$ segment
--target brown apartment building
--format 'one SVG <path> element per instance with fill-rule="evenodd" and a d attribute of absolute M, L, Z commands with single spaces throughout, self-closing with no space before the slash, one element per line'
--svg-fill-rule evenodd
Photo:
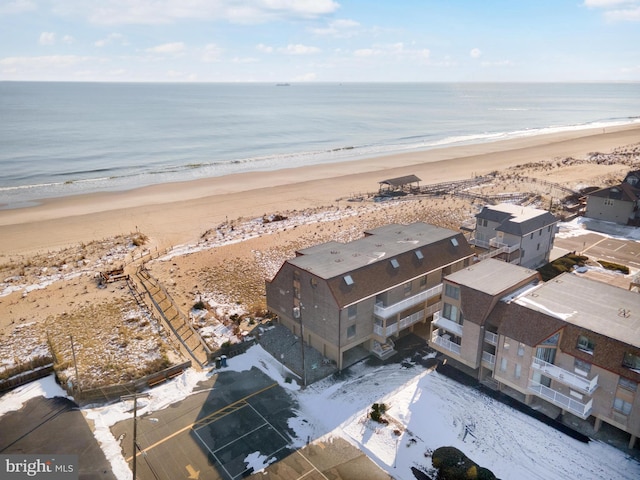
<path fill-rule="evenodd" d="M 560 408 L 564 414 L 571 414 L 584 420 L 591 419 L 596 430 L 605 422 L 630 434 L 629 446 L 633 447 L 640 432 L 640 394 L 637 389 L 640 378 L 640 297 L 637 293 L 611 286 L 582 277 L 578 274 L 565 273 L 543 284 L 535 271 L 492 259 L 488 259 L 446 276 L 443 283 L 442 310 L 435 313 L 429 342 L 432 347 L 474 372 L 480 380 L 496 383 L 499 388 L 521 399 L 526 403 L 547 402 Z"/>
<path fill-rule="evenodd" d="M 440 307 L 443 277 L 470 265 L 474 254 L 462 233 L 419 222 L 409 225 L 392 224 L 364 232 L 364 237 L 348 243 L 330 242 L 298 251 L 296 257 L 286 261 L 272 280 L 266 282 L 267 308 L 278 316 L 279 321 L 297 335 L 302 334 L 304 342 L 334 361 L 340 370 L 371 353 L 384 360 L 394 354 L 394 339 L 412 330 L 417 323 L 426 323 Z"/>

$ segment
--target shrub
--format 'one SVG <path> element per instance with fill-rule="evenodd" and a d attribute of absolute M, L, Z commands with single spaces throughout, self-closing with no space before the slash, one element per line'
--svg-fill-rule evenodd
<path fill-rule="evenodd" d="M 618 271 L 624 274 L 629 274 L 629 268 L 626 266 L 615 263 L 602 260 L 598 260 L 598 263 L 604 268 L 608 270 Z"/>
<path fill-rule="evenodd" d="M 438 471 L 438 479 L 443 480 L 496 480 L 495 475 L 489 470 L 479 466 L 458 449 L 453 447 L 440 447 L 433 452 L 432 459 L 432 464 Z"/>
<path fill-rule="evenodd" d="M 383 403 L 374 403 L 372 406 L 372 410 L 370 414 L 370 418 L 375 421 L 379 423 L 383 423 L 385 424 L 389 422 L 382 417 L 387 410 L 387 406 Z"/>

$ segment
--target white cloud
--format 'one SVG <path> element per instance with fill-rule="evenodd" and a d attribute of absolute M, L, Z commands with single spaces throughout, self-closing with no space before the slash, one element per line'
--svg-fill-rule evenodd
<path fill-rule="evenodd" d="M 27 0 L 13 0 L 15 1 L 4 2 L 0 7 L 0 15 L 5 15 L 22 13 L 30 11 L 36 10 L 37 6 L 33 1 Z"/>
<path fill-rule="evenodd" d="M 274 50 L 273 47 L 265 45 L 261 43 L 262 44 L 258 44 L 256 47 L 257 50 L 263 53 L 273 53 Z"/>
<path fill-rule="evenodd" d="M 300 44 L 290 44 L 285 47 L 279 49 L 280 52 L 291 55 L 302 55 L 315 54 L 321 51 L 318 47 L 308 46 Z"/>
<path fill-rule="evenodd" d="M 73 36 L 69 35 L 64 35 L 62 39 L 62 42 L 66 44 L 70 44 L 74 43 L 75 40 Z"/>
<path fill-rule="evenodd" d="M 249 57 L 234 57 L 231 61 L 236 64 L 244 64 L 255 63 L 259 61 L 257 58 Z"/>
<path fill-rule="evenodd" d="M 316 18 L 334 13 L 339 8 L 339 4 L 332 0 L 244 0 L 240 2 L 236 0 L 134 0 L 104 0 L 100 2 L 79 3 L 78 6 L 93 24 L 166 24 L 185 19 L 212 20 L 223 20 L 235 23 L 263 23 L 276 20 L 296 18 Z M 62 4 L 59 8 L 68 10 L 68 6 Z"/>
<path fill-rule="evenodd" d="M 211 62 L 218 61 L 220 56 L 222 52 L 221 48 L 215 44 L 207 44 L 204 48 L 202 56 L 202 61 L 207 62 Z"/>
<path fill-rule="evenodd" d="M 640 21 L 640 0 L 584 0 L 583 5 L 589 8 L 597 8 L 603 10 L 603 14 L 606 20 L 611 22 L 626 21 Z"/>
<path fill-rule="evenodd" d="M 337 38 L 346 38 L 354 36 L 359 31 L 360 23 L 352 20 L 344 19 L 338 19 L 329 23 L 327 27 L 321 28 L 312 28 L 308 30 L 317 35 L 324 35 L 333 36 Z"/>
<path fill-rule="evenodd" d="M 640 6 L 636 6 L 638 7 L 616 10 L 612 10 L 605 13 L 605 18 L 609 21 L 615 22 L 620 21 L 640 21 Z"/>
<path fill-rule="evenodd" d="M 513 62 L 509 60 L 500 60 L 502 61 L 497 61 L 493 62 L 485 61 L 480 64 L 482 65 L 480 66 L 489 68 L 492 67 L 509 67 L 514 66 Z"/>
<path fill-rule="evenodd" d="M 354 55 L 358 57 L 368 57 L 380 54 L 381 53 L 379 50 L 375 50 L 371 48 L 365 48 L 363 49 L 358 49 L 354 51 Z"/>
<path fill-rule="evenodd" d="M 190 81 L 196 81 L 198 77 L 197 78 L 197 74 L 193 73 L 189 73 L 173 70 L 169 70 L 166 74 L 167 77 L 173 79 L 185 80 Z"/>
<path fill-rule="evenodd" d="M 111 33 L 106 37 L 97 41 L 93 43 L 97 47 L 103 47 L 110 44 L 115 43 L 122 45 L 128 45 L 128 43 L 123 35 L 119 33 Z"/>
<path fill-rule="evenodd" d="M 481 50 L 477 48 L 473 48 L 470 52 L 470 56 L 473 58 L 479 58 L 482 54 Z"/>
<path fill-rule="evenodd" d="M 170 54 L 174 54 L 179 53 L 185 50 L 185 44 L 182 42 L 174 42 L 172 43 L 167 43 L 155 46 L 156 47 L 147 48 L 146 51 L 153 53 Z"/>
<path fill-rule="evenodd" d="M 55 44 L 56 36 L 57 35 L 53 32 L 42 32 L 40 35 L 39 40 L 39 44 L 42 45 L 51 45 Z"/>
<path fill-rule="evenodd" d="M 388 56 L 396 59 L 405 59 L 422 61 L 428 59 L 431 54 L 430 50 L 426 48 L 407 48 L 403 42 L 398 42 L 391 44 L 377 44 L 369 48 L 358 49 L 353 52 L 353 56 L 360 57 Z"/>
<path fill-rule="evenodd" d="M 76 65 L 83 62 L 96 61 L 93 57 L 70 55 L 52 55 L 48 56 L 24 57 L 7 57 L 0 59 L 0 66 L 7 67 L 11 67 L 23 69 L 38 69 L 62 67 L 66 67 Z"/>

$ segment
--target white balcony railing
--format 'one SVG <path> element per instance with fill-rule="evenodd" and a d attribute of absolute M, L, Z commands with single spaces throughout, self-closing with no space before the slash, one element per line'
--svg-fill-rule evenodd
<path fill-rule="evenodd" d="M 492 345 L 497 345 L 498 343 L 498 334 L 493 333 L 488 331 L 485 331 L 484 340 L 488 343 Z"/>
<path fill-rule="evenodd" d="M 374 313 L 379 317 L 386 319 L 404 310 L 412 307 L 420 303 L 425 302 L 431 298 L 441 294 L 442 290 L 442 284 L 438 285 L 413 296 L 404 299 L 394 304 L 386 306 L 382 306 L 381 304 L 376 304 L 374 307 Z"/>
<path fill-rule="evenodd" d="M 463 326 L 457 323 L 445 318 L 441 316 L 440 311 L 434 312 L 433 321 L 433 325 L 439 328 L 441 328 L 458 336 L 462 336 L 463 332 Z"/>
<path fill-rule="evenodd" d="M 536 395 L 544 399 L 565 410 L 569 411 L 583 419 L 588 418 L 592 411 L 593 399 L 586 403 L 581 402 L 568 396 L 562 394 L 550 388 L 535 382 L 530 382 L 529 386 L 529 390 Z"/>
<path fill-rule="evenodd" d="M 378 326 L 379 325 L 374 325 L 373 329 L 375 334 L 381 337 L 385 338 L 390 336 L 398 332 L 398 323 L 396 323 L 386 327 Z"/>
<path fill-rule="evenodd" d="M 424 309 L 409 316 L 403 318 L 398 322 L 400 330 L 408 327 L 424 319 L 425 315 Z"/>
<path fill-rule="evenodd" d="M 495 355 L 488 353 L 490 352 L 483 351 L 482 354 L 482 360 L 491 366 L 492 369 L 495 364 Z"/>
<path fill-rule="evenodd" d="M 489 245 L 494 248 L 501 250 L 501 253 L 512 253 L 520 248 L 519 244 L 510 245 L 500 241 L 495 237 L 489 241 Z"/>
<path fill-rule="evenodd" d="M 435 330 L 432 335 L 432 343 L 437 345 L 458 355 L 460 355 L 461 351 L 461 346 L 453 342 L 449 339 L 447 334 L 445 332 L 442 336 L 438 333 L 444 333 L 439 330 Z"/>
<path fill-rule="evenodd" d="M 374 325 L 373 330 L 376 335 L 386 338 L 405 328 L 406 328 L 420 321 L 425 318 L 425 312 L 421 310 L 409 316 L 403 318 L 398 322 L 388 326 L 384 327 L 378 325 Z"/>
<path fill-rule="evenodd" d="M 564 369 L 558 366 L 537 358 L 533 358 L 532 367 L 547 376 L 552 378 L 581 392 L 591 395 L 598 386 L 598 375 L 597 375 L 591 379 L 586 378 Z"/>

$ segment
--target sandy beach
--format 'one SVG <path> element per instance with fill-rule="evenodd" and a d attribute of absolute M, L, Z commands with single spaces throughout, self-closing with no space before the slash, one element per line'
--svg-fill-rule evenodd
<path fill-rule="evenodd" d="M 477 212 L 479 205 L 457 197 L 429 197 L 400 202 L 348 201 L 377 191 L 381 180 L 412 174 L 421 178 L 421 185 L 460 180 L 497 171 L 496 181 L 486 187 L 493 193 L 519 192 L 531 186 L 522 184 L 522 178 L 544 179 L 576 190 L 589 186 L 602 186 L 619 182 L 630 169 L 639 169 L 640 124 L 622 127 L 580 131 L 351 161 L 268 172 L 258 172 L 147 187 L 130 191 L 52 199 L 34 207 L 0 211 L 0 368 L 45 353 L 49 341 L 66 361 L 70 360 L 69 334 L 77 341 L 80 370 L 99 372 L 111 383 L 123 380 L 121 369 L 129 378 L 145 371 L 126 367 L 105 373 L 116 357 L 121 366 L 123 353 L 132 365 L 160 362 L 165 355 L 172 361 L 171 346 L 157 336 L 158 326 L 137 308 L 123 282 L 97 288 L 95 275 L 130 261 L 145 252 L 162 252 L 173 248 L 170 254 L 148 264 L 151 273 L 157 277 L 186 314 L 199 298 L 209 306 L 194 322 L 203 329 L 229 325 L 232 314 L 257 316 L 264 307 L 264 280 L 273 276 L 281 264 L 299 249 L 330 240 L 347 241 L 360 237 L 363 231 L 387 223 L 427 222 L 454 229 Z M 287 220 L 267 223 L 261 219 L 278 214 Z"/>
<path fill-rule="evenodd" d="M 422 179 L 422 185 L 461 179 L 532 162 L 550 161 L 556 158 L 580 157 L 592 152 L 607 152 L 616 147 L 636 143 L 640 138 L 640 124 L 606 129 L 583 130 L 496 142 L 439 149 L 338 163 L 274 171 L 249 173 L 178 183 L 151 186 L 130 191 L 77 196 L 46 200 L 39 206 L 10 210 L 0 210 L 0 242 L 3 257 L 56 249 L 79 243 L 140 230 L 146 233 L 158 247 L 163 248 L 192 241 L 208 228 L 229 219 L 256 216 L 277 211 L 334 205 L 339 199 L 377 190 L 379 181 L 413 173 Z M 552 177 L 559 183 L 570 180 L 576 183 L 589 181 L 589 177 L 601 173 L 595 166 L 592 171 L 556 171 Z"/>

